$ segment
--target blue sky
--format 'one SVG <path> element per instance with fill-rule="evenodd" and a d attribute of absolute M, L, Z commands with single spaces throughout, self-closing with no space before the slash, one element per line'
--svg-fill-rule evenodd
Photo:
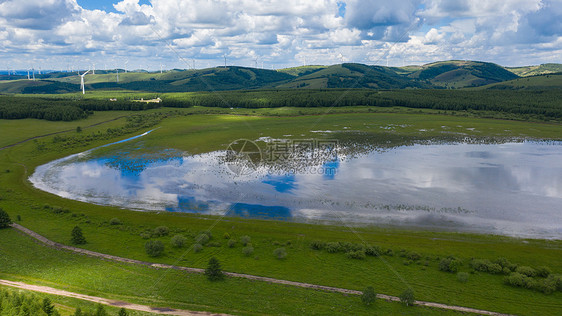
<path fill-rule="evenodd" d="M 562 0 L 314 0 L 96 0 L 0 0 L 0 68 L 84 69 L 96 65 L 97 69 L 123 67 L 154 70 L 163 68 L 205 68 L 223 64 L 225 54 L 228 64 L 253 67 L 278 68 L 308 64 L 332 64 L 346 62 L 386 65 L 422 64 L 440 60 L 457 59 L 490 61 L 509 66 L 536 64 L 562 61 Z"/>

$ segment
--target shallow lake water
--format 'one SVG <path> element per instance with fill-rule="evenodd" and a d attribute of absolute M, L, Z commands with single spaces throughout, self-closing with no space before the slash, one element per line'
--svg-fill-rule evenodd
<path fill-rule="evenodd" d="M 373 148 L 354 155 L 342 150 L 340 154 L 328 159 L 304 162 L 304 168 L 280 168 L 273 163 L 256 164 L 250 172 L 236 173 L 225 160 L 228 151 L 219 151 L 196 155 L 191 155 L 171 149 L 151 152 L 137 144 L 125 148 L 120 144 L 105 148 L 103 154 L 96 154 L 95 150 L 63 158 L 38 167 L 30 180 L 38 188 L 66 198 L 104 205 L 109 205 L 138 210 L 156 210 L 312 222 L 360 225 L 369 224 L 497 234 L 523 237 L 562 239 L 562 142 L 514 142 L 500 144 L 478 144 L 460 143 L 413 145 L 382 149 Z"/>

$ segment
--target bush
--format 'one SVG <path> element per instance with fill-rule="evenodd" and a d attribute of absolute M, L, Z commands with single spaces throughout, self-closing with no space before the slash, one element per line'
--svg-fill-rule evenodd
<path fill-rule="evenodd" d="M 8 214 L 1 208 L 0 209 L 0 229 L 9 227 L 12 222 Z"/>
<path fill-rule="evenodd" d="M 521 287 L 532 288 L 534 285 L 534 281 L 533 279 L 522 274 L 517 272 L 515 272 L 509 275 L 510 276 L 505 277 L 504 282 L 509 285 L 517 287 Z"/>
<path fill-rule="evenodd" d="M 365 259 L 366 257 L 365 251 L 363 250 L 359 250 L 353 251 L 354 250 L 347 252 L 347 256 L 352 259 Z"/>
<path fill-rule="evenodd" d="M 536 289 L 544 293 L 545 294 L 550 294 L 557 290 L 556 282 L 554 279 L 546 278 L 544 279 L 536 282 L 535 287 L 536 285 Z"/>
<path fill-rule="evenodd" d="M 157 240 L 151 240 L 145 243 L 145 250 L 147 254 L 151 257 L 156 257 L 161 256 L 164 250 L 164 245 L 161 241 Z"/>
<path fill-rule="evenodd" d="M 362 294 L 361 299 L 364 304 L 368 306 L 374 303 L 376 299 L 376 294 L 374 291 L 373 287 L 369 286 L 364 290 Z"/>
<path fill-rule="evenodd" d="M 249 256 L 253 254 L 254 250 L 254 248 L 250 245 L 247 246 L 242 249 L 243 254 L 247 256 Z"/>
<path fill-rule="evenodd" d="M 310 244 L 310 248 L 314 250 L 322 250 L 325 246 L 325 242 L 319 241 L 312 241 Z"/>
<path fill-rule="evenodd" d="M 552 272 L 550 268 L 545 266 L 541 266 L 536 269 L 536 275 L 540 277 L 544 277 L 545 278 L 549 276 Z"/>
<path fill-rule="evenodd" d="M 334 242 L 328 242 L 325 246 L 326 251 L 329 253 L 336 253 L 340 251 L 340 245 L 338 243 Z"/>
<path fill-rule="evenodd" d="M 196 243 L 203 245 L 204 245 L 209 242 L 210 239 L 208 235 L 206 234 L 199 234 L 195 239 Z"/>
<path fill-rule="evenodd" d="M 529 277 L 533 277 L 537 274 L 536 273 L 535 269 L 532 268 L 527 266 L 521 266 L 516 269 L 516 272 Z"/>
<path fill-rule="evenodd" d="M 180 248 L 184 247 L 187 242 L 187 238 L 184 236 L 179 234 L 177 235 L 176 235 L 171 238 L 171 242 L 172 246 L 176 248 Z"/>
<path fill-rule="evenodd" d="M 250 236 L 245 235 L 245 236 L 240 237 L 240 242 L 241 242 L 243 246 L 247 246 L 250 242 L 251 240 Z"/>
<path fill-rule="evenodd" d="M 197 243 L 193 245 L 193 249 L 195 253 L 198 253 L 202 251 L 203 250 L 203 246 L 201 244 Z"/>
<path fill-rule="evenodd" d="M 282 259 L 286 258 L 287 254 L 285 248 L 278 248 L 274 250 L 274 256 L 278 259 Z"/>
<path fill-rule="evenodd" d="M 379 256 L 381 255 L 383 251 L 382 250 L 379 246 L 370 246 L 365 249 L 365 254 L 369 256 L 375 256 L 373 257 Z"/>
<path fill-rule="evenodd" d="M 409 259 L 413 261 L 416 261 L 420 259 L 421 257 L 421 255 L 419 253 L 415 252 L 408 252 L 406 256 Z"/>
<path fill-rule="evenodd" d="M 153 231 L 153 236 L 158 237 L 167 236 L 169 233 L 169 228 L 165 226 L 158 226 L 160 227 L 156 227 Z"/>
<path fill-rule="evenodd" d="M 498 274 L 503 272 L 503 269 L 501 265 L 497 263 L 493 263 L 486 259 L 473 259 L 470 264 L 471 266 L 474 270 L 482 272 L 486 272 L 494 274 Z"/>
<path fill-rule="evenodd" d="M 226 239 L 231 239 L 231 237 L 229 233 L 227 232 L 226 231 L 223 235 L 223 238 Z"/>
<path fill-rule="evenodd" d="M 415 299 L 413 290 L 411 288 L 407 288 L 400 296 L 400 301 L 406 305 L 406 306 L 413 305 Z"/>
<path fill-rule="evenodd" d="M 562 275 L 554 274 L 550 274 L 547 278 L 547 280 L 550 280 L 554 284 L 557 291 L 562 291 Z"/>
<path fill-rule="evenodd" d="M 457 280 L 462 283 L 466 283 L 467 282 L 469 278 L 469 274 L 465 272 L 458 272 L 457 275 Z"/>
<path fill-rule="evenodd" d="M 218 281 L 224 279 L 224 275 L 221 269 L 221 266 L 219 260 L 214 257 L 213 257 L 209 260 L 207 269 L 205 270 L 205 274 L 210 281 Z"/>
<path fill-rule="evenodd" d="M 234 239 L 230 239 L 227 243 L 228 247 L 230 248 L 234 248 L 236 244 L 236 240 Z"/>
<path fill-rule="evenodd" d="M 123 223 L 117 218 L 112 218 L 109 223 L 111 224 L 109 225 L 120 225 Z"/>
<path fill-rule="evenodd" d="M 447 272 L 455 273 L 458 272 L 458 271 L 462 264 L 462 262 L 458 259 L 452 256 L 448 257 L 440 260 L 439 265 L 439 270 Z"/>
<path fill-rule="evenodd" d="M 84 236 L 83 235 L 81 227 L 75 226 L 72 231 L 71 234 L 71 243 L 77 245 L 86 244 L 87 242 Z"/>

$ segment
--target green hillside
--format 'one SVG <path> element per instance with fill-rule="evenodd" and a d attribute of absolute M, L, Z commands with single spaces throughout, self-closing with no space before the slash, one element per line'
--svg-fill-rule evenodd
<path fill-rule="evenodd" d="M 284 73 L 297 77 L 298 76 L 303 76 L 326 68 L 329 66 L 315 65 L 311 65 L 307 66 L 301 66 L 288 68 L 280 69 L 277 71 Z"/>
<path fill-rule="evenodd" d="M 459 88 L 481 86 L 513 79 L 517 78 L 518 76 L 502 67 L 498 65 L 491 63 L 471 61 L 454 61 L 437 62 L 425 65 L 420 69 L 408 75 L 411 78 L 421 80 L 427 80 L 436 86 L 447 88 Z"/>
<path fill-rule="evenodd" d="M 55 94 L 77 92 L 80 88 L 79 83 L 77 84 L 48 80 L 30 80 L 24 79 L 20 80 L 0 81 L 0 93 L 23 94 Z"/>
<path fill-rule="evenodd" d="M 538 75 L 555 73 L 562 72 L 562 64 L 552 63 L 548 63 L 546 64 L 537 65 L 533 66 L 513 67 L 506 67 L 506 69 L 521 77 L 534 76 Z"/>
<path fill-rule="evenodd" d="M 519 90 L 534 90 L 557 89 L 562 89 L 562 73 L 557 73 L 555 74 L 549 74 L 526 77 L 503 82 L 489 85 L 481 87 L 481 89 L 496 89 Z"/>
<path fill-rule="evenodd" d="M 431 88 L 431 84 L 414 79 L 407 78 L 398 74 L 388 67 L 374 66 L 370 66 L 361 64 L 345 63 L 346 64 L 335 65 L 313 72 L 313 73 L 301 76 L 290 82 L 279 86 L 281 88 L 307 88 L 311 89 L 334 88 L 360 88 L 383 89 L 427 88 Z"/>

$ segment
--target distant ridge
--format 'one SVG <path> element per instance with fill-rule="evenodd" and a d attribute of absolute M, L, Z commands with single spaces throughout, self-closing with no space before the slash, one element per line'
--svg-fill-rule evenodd
<path fill-rule="evenodd" d="M 142 71 L 126 72 L 122 69 L 116 70 L 98 70 L 95 75 L 89 73 L 86 77 L 86 90 L 121 90 L 163 93 L 168 92 L 221 91 L 228 90 L 275 89 L 332 89 L 336 88 L 391 89 L 457 89 L 482 87 L 498 89 L 521 89 L 526 87 L 525 81 L 511 82 L 525 76 L 530 76 L 529 87 L 550 89 L 559 87 L 559 81 L 542 76 L 562 72 L 562 64 L 545 64 L 536 66 L 516 67 L 507 68 L 493 63 L 477 61 L 452 60 L 431 63 L 420 66 L 390 67 L 376 66 L 354 63 L 347 63 L 328 66 L 319 65 L 301 66 L 275 70 L 233 66 L 190 70 L 173 69 L 162 73 Z M 0 93 L 21 94 L 53 94 L 79 92 L 80 77 L 75 73 L 67 72 L 53 72 L 36 76 L 36 81 L 27 80 L 21 76 L 0 76 Z"/>

